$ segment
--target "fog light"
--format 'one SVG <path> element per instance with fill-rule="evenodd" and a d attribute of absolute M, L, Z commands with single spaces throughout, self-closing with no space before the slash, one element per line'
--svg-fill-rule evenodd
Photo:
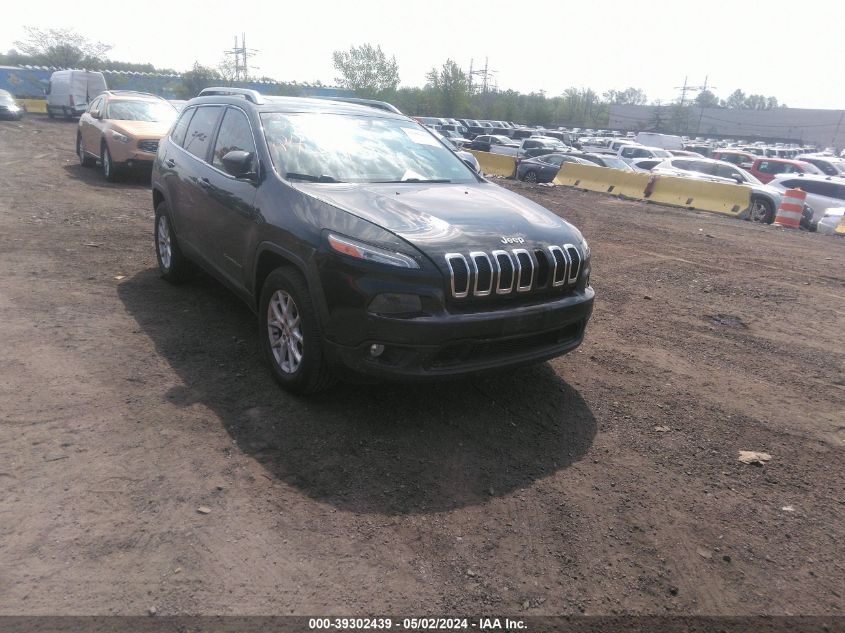
<path fill-rule="evenodd" d="M 422 306 L 421 299 L 418 295 L 410 294 L 386 293 L 377 295 L 372 301 L 369 306 L 369 311 L 373 313 L 382 314 L 407 314 L 418 313 L 422 311 Z"/>
<path fill-rule="evenodd" d="M 375 358 L 380 356 L 385 350 L 385 345 L 375 343 L 370 346 L 369 350 L 370 356 Z"/>

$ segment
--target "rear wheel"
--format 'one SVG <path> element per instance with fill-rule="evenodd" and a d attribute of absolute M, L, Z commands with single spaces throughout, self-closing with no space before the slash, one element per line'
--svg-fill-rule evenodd
<path fill-rule="evenodd" d="M 751 205 L 749 215 L 749 220 L 756 222 L 762 222 L 770 224 L 775 220 L 775 211 L 774 206 L 769 200 L 762 198 L 753 198 L 751 201 Z"/>
<path fill-rule="evenodd" d="M 157 261 L 162 278 L 171 283 L 178 284 L 187 277 L 189 270 L 189 263 L 184 257 L 180 249 L 171 223 L 169 209 L 165 202 L 161 202 L 156 208 L 154 233 Z"/>
<path fill-rule="evenodd" d="M 538 181 L 537 173 L 533 170 L 529 170 L 524 174 L 523 181 L 536 184 Z"/>
<path fill-rule="evenodd" d="M 322 350 L 322 334 L 318 318 L 305 280 L 299 272 L 289 267 L 281 267 L 270 273 L 263 286 L 259 306 L 259 333 L 262 349 L 277 383 L 285 389 L 294 393 L 307 394 L 319 392 L 330 386 L 333 380 Z"/>
<path fill-rule="evenodd" d="M 85 153 L 82 141 L 81 133 L 77 133 L 77 153 L 80 163 L 84 167 L 92 167 L 96 165 L 96 160 L 92 158 Z"/>

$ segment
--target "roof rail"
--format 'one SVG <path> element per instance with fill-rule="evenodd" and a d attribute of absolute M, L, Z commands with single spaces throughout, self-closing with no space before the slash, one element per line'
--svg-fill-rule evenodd
<path fill-rule="evenodd" d="M 141 95 L 158 98 L 163 100 L 167 100 L 163 97 L 152 93 L 134 90 L 116 89 L 110 89 L 105 91 L 103 91 L 112 94 L 134 94 Z"/>
<path fill-rule="evenodd" d="M 334 101 L 345 102 L 372 107 L 375 108 L 402 115 L 403 113 L 393 105 L 387 102 L 375 100 L 353 97 L 323 96 L 315 97 L 317 98 Z"/>
<path fill-rule="evenodd" d="M 265 103 L 263 95 L 258 91 L 251 89 L 231 87 L 208 87 L 201 90 L 198 95 L 199 97 L 206 96 L 240 96 L 255 104 L 261 104 Z"/>

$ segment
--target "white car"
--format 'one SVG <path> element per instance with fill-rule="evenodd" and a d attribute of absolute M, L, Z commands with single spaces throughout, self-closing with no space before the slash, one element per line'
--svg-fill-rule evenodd
<path fill-rule="evenodd" d="M 687 177 L 712 181 L 745 185 L 751 188 L 751 205 L 748 216 L 749 220 L 770 223 L 774 220 L 777 208 L 780 204 L 783 190 L 764 184 L 749 172 L 729 162 L 705 158 L 674 157 L 664 161 L 651 169 L 652 173 L 674 176 Z"/>
<path fill-rule="evenodd" d="M 673 157 L 670 152 L 662 148 L 637 145 L 624 145 L 618 150 L 617 154 L 621 159 L 630 164 L 632 160 L 640 158 L 658 158 L 667 159 Z"/>
<path fill-rule="evenodd" d="M 788 189 L 799 188 L 806 192 L 805 204 L 810 206 L 814 212 L 813 219 L 817 221 L 821 220 L 828 209 L 845 206 L 845 181 L 836 177 L 807 174 L 778 174 L 768 185 L 782 192 Z"/>
<path fill-rule="evenodd" d="M 806 162 L 812 164 L 820 170 L 825 175 L 830 176 L 845 177 L 845 161 L 832 156 L 824 156 L 816 154 L 805 154 L 796 156 L 795 160 Z"/>

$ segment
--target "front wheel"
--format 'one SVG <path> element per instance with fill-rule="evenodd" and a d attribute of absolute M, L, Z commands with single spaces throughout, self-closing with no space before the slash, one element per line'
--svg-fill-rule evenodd
<path fill-rule="evenodd" d="M 168 208 L 166 202 L 161 202 L 156 208 L 154 233 L 157 261 L 162 278 L 171 283 L 177 284 L 184 280 L 188 273 L 188 264 L 179 247 L 171 222 Z"/>
<path fill-rule="evenodd" d="M 110 182 L 114 182 L 118 180 L 119 172 L 118 168 L 111 156 L 107 143 L 104 142 L 102 146 L 101 159 L 102 163 L 103 175 L 106 180 Z"/>
<path fill-rule="evenodd" d="M 262 349 L 277 383 L 286 390 L 299 394 L 312 394 L 326 389 L 334 381 L 322 351 L 322 335 L 318 318 L 305 280 L 299 272 L 290 267 L 281 267 L 273 271 L 267 278 L 262 289 L 259 307 L 259 333 Z"/>

